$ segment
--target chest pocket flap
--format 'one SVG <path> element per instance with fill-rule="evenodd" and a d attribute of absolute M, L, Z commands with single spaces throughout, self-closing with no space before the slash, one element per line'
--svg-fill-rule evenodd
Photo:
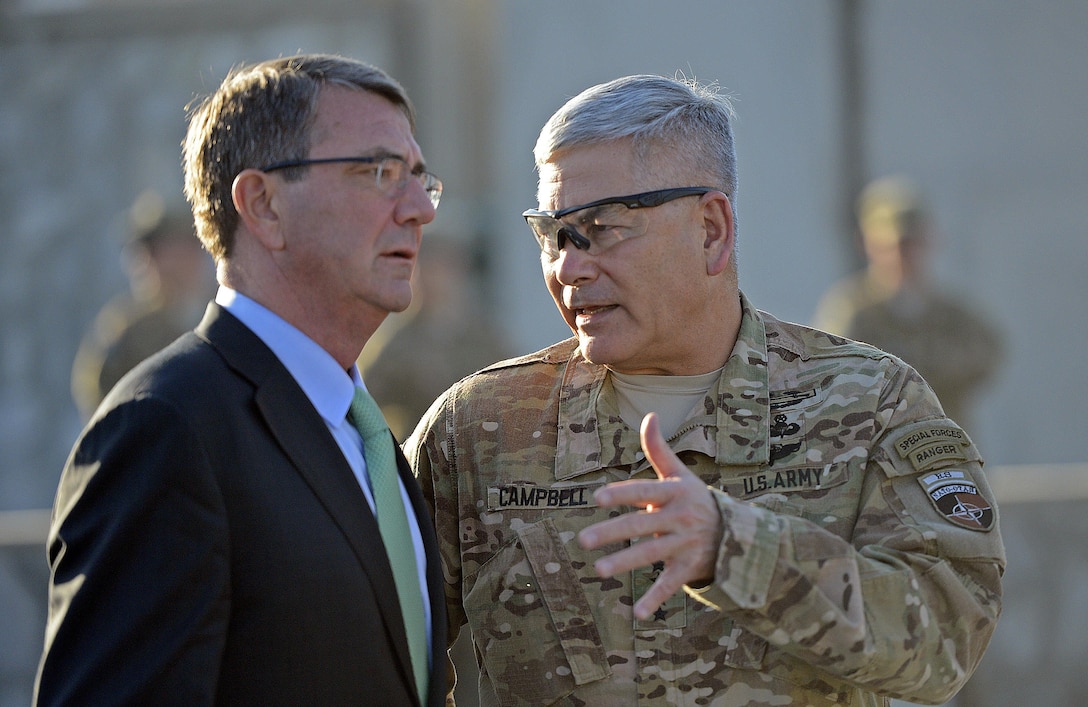
<path fill-rule="evenodd" d="M 526 526 L 518 531 L 518 537 L 523 547 L 571 670 L 575 683 L 580 685 L 608 677 L 611 672 L 598 630 L 588 601 L 552 521 L 546 520 Z"/>

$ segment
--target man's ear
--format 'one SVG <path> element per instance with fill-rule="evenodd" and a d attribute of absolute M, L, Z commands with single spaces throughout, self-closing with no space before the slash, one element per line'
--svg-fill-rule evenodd
<path fill-rule="evenodd" d="M 260 243 L 268 250 L 282 250 L 286 245 L 281 228 L 282 224 L 277 206 L 277 189 L 281 184 L 266 173 L 256 169 L 245 169 L 237 176 L 232 185 L 232 199 L 244 228 L 255 236 Z"/>
<path fill-rule="evenodd" d="M 734 218 L 731 203 L 728 197 L 722 192 L 710 192 L 702 197 L 705 239 L 704 244 L 708 275 L 715 276 L 726 270 L 733 255 L 735 243 Z"/>

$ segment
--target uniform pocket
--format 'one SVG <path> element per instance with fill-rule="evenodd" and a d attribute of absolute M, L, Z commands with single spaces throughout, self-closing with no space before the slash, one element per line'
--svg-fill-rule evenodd
<path fill-rule="evenodd" d="M 726 650 L 723 657 L 723 662 L 732 668 L 744 670 L 759 670 L 762 666 L 768 645 L 766 640 L 733 623 L 730 619 L 726 626 L 725 639 L 719 642 Z"/>
<path fill-rule="evenodd" d="M 465 598 L 465 607 L 475 642 L 482 656 L 485 671 L 502 705 L 518 704 L 528 695 L 535 704 L 552 702 L 573 691 L 576 686 L 608 677 L 611 673 L 590 605 L 552 520 L 544 519 L 539 522 L 523 526 L 517 532 L 517 540 L 501 549 L 482 566 Z"/>

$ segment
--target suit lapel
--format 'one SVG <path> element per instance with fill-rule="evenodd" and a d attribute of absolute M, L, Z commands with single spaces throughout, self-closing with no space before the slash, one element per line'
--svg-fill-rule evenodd
<path fill-rule="evenodd" d="M 399 445 L 395 443 L 398 471 L 405 486 L 421 531 L 426 558 L 427 584 L 431 613 L 431 660 L 432 668 L 431 675 L 430 696 L 420 696 L 424 704 L 444 704 L 446 692 L 446 656 L 448 625 L 445 602 L 445 586 L 437 539 L 430 513 L 421 490 Z"/>
<path fill-rule="evenodd" d="M 254 400 L 275 439 L 314 494 L 343 533 L 365 571 L 397 656 L 403 679 L 410 685 L 415 684 L 395 586 L 376 520 L 355 477 L 323 420 L 291 375 L 261 340 L 233 316 L 213 302 L 196 332 L 218 349 L 231 366 L 254 384 Z"/>

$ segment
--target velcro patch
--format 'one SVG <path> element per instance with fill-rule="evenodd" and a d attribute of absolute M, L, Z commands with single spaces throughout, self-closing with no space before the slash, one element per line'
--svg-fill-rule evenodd
<path fill-rule="evenodd" d="M 936 509 L 949 521 L 964 528 L 984 532 L 992 529 L 994 521 L 994 508 L 979 492 L 976 484 L 966 471 L 958 470 L 944 470 L 917 478 Z"/>
<path fill-rule="evenodd" d="M 964 448 L 966 441 L 963 431 L 955 426 L 935 426 L 918 428 L 895 442 L 895 447 L 901 458 L 909 460 L 916 471 L 923 471 L 943 462 L 954 461 L 965 461 L 967 457 Z"/>
<path fill-rule="evenodd" d="M 597 507 L 592 493 L 601 485 L 545 487 L 523 482 L 489 487 L 487 493 L 487 507 L 489 511 Z"/>
<path fill-rule="evenodd" d="M 685 628 L 687 624 L 686 609 L 686 592 L 678 591 L 657 608 L 652 616 L 646 620 L 634 619 L 634 627 L 636 631 L 644 630 L 677 629 Z M 656 562 L 649 566 L 632 569 L 632 599 L 637 602 L 653 585 L 664 570 L 664 562 Z"/>
<path fill-rule="evenodd" d="M 808 389 L 806 390 L 780 391 L 771 392 L 769 396 L 769 402 L 771 410 L 778 410 L 788 408 L 795 407 L 802 403 L 815 399 L 817 393 L 816 389 Z"/>

